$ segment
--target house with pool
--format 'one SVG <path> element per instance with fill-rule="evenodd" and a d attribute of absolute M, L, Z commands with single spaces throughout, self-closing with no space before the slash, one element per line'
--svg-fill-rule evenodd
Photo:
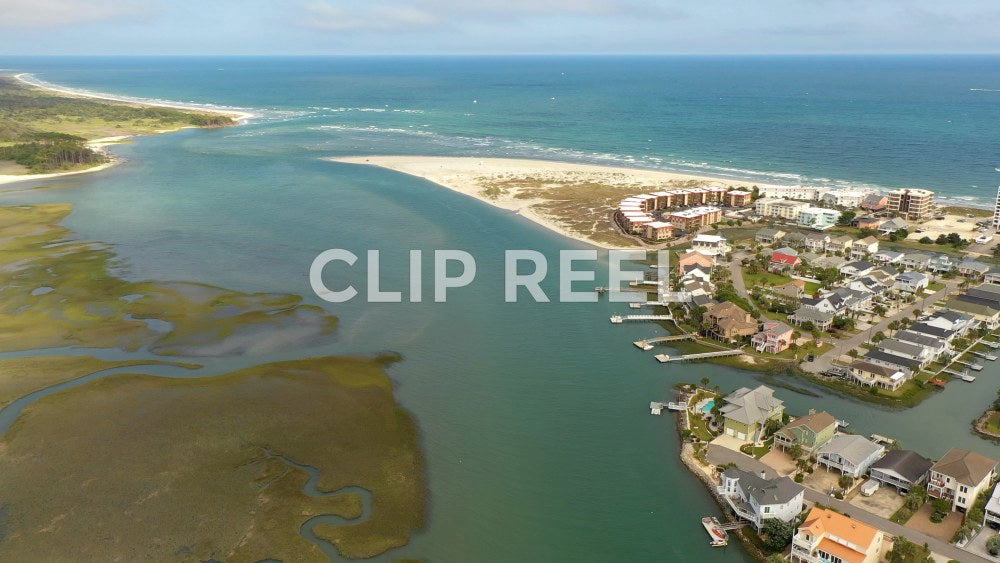
<path fill-rule="evenodd" d="M 724 422 L 723 426 L 725 435 L 749 442 L 757 442 L 763 438 L 767 422 L 772 420 L 780 422 L 784 413 L 783 402 L 775 397 L 773 389 L 762 385 L 754 389 L 744 388 L 738 389 L 723 399 L 724 404 L 719 410 Z"/>

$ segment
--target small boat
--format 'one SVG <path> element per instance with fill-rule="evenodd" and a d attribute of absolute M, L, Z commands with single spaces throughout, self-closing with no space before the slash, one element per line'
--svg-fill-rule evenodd
<path fill-rule="evenodd" d="M 836 423 L 838 427 L 842 428 L 846 428 L 850 426 L 849 422 L 845 420 L 836 420 Z"/>
<path fill-rule="evenodd" d="M 717 518 L 713 517 L 704 517 L 701 522 L 711 538 L 710 546 L 717 547 L 726 546 L 728 543 L 728 534 L 722 527 Z"/>

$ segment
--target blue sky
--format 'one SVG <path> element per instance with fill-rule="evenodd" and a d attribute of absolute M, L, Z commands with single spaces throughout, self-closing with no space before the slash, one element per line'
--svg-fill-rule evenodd
<path fill-rule="evenodd" d="M 0 54 L 408 54 L 647 53 L 651 54 L 734 53 L 1000 53 L 1000 0 L 981 0 L 629 0 L 245 0 L 241 1 L 143 0 L 0 0 Z"/>

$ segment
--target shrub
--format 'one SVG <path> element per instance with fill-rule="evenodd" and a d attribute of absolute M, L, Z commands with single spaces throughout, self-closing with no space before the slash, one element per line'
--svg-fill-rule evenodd
<path fill-rule="evenodd" d="M 795 475 L 794 481 L 797 483 L 802 483 L 804 480 L 804 475 L 800 473 Z"/>
<path fill-rule="evenodd" d="M 991 555 L 996 556 L 1000 555 L 1000 534 L 996 534 L 987 540 L 986 548 Z"/>

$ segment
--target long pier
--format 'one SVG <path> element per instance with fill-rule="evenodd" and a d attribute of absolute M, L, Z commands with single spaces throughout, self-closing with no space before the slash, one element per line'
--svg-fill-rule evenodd
<path fill-rule="evenodd" d="M 626 321 L 668 321 L 672 319 L 671 315 L 614 315 L 610 317 L 610 322 L 613 324 L 620 324 Z"/>
<path fill-rule="evenodd" d="M 655 356 L 656 360 L 661 363 L 702 359 L 727 356 L 741 355 L 745 354 L 745 351 L 736 349 L 738 350 L 726 350 L 711 352 L 688 354 L 676 356 L 672 356 L 665 354 L 660 354 Z"/>

